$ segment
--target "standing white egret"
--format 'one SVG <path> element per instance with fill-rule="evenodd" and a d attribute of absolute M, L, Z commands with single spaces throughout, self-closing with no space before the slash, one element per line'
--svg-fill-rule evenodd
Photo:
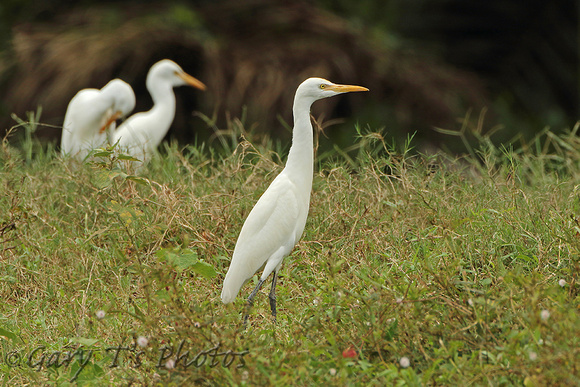
<path fill-rule="evenodd" d="M 277 278 L 284 257 L 289 254 L 302 235 L 308 214 L 313 175 L 314 152 L 313 147 L 313 130 L 310 118 L 310 106 L 317 100 L 348 92 L 369 91 L 362 86 L 338 85 L 321 78 L 309 78 L 300 85 L 296 92 L 293 109 L 294 123 L 292 144 L 285 167 L 265 191 L 249 214 L 242 228 L 236 244 L 230 266 L 225 278 L 221 295 L 222 302 L 227 304 L 234 300 L 245 282 L 249 280 L 261 266 L 265 266 L 257 285 L 248 297 L 245 321 L 255 296 L 265 280 L 273 272 L 272 286 L 269 297 L 272 315 L 276 318 L 276 305 L 275 290 Z"/>
<path fill-rule="evenodd" d="M 107 131 L 114 129 L 116 120 L 129 114 L 135 108 L 135 95 L 130 85 L 119 79 L 113 79 L 100 89 L 84 89 L 78 92 L 70 101 L 65 115 L 61 140 L 61 155 L 69 155 L 82 161 L 92 149 L 99 147 L 107 142 Z"/>
<path fill-rule="evenodd" d="M 174 119 L 176 103 L 173 87 L 188 85 L 205 91 L 206 86 L 200 81 L 186 73 L 181 67 L 171 60 L 165 59 L 153 65 L 147 74 L 146 85 L 148 90 L 151 95 L 154 105 L 149 111 L 137 113 L 128 118 L 117 130 L 113 135 L 113 143 L 118 143 L 121 149 L 127 151 L 127 153 L 145 163 L 156 149 L 168 131 Z"/>

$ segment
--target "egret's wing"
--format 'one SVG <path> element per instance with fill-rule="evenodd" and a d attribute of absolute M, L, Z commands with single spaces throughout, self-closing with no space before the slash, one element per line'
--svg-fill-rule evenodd
<path fill-rule="evenodd" d="M 244 282 L 248 279 L 276 253 L 276 258 L 280 260 L 290 252 L 297 241 L 296 230 L 301 230 L 303 226 L 298 224 L 303 217 L 302 212 L 307 211 L 299 197 L 296 186 L 282 172 L 272 183 L 256 204 L 246 219 L 239 236 L 228 272 L 224 281 L 224 290 L 222 294 L 222 301 L 229 302 L 234 299 Z"/>
<path fill-rule="evenodd" d="M 82 113 L 83 107 L 85 105 L 85 101 L 90 101 L 92 96 L 96 95 L 99 92 L 95 89 L 85 89 L 80 91 L 72 98 L 67 107 L 63 124 L 61 140 L 61 152 L 63 155 L 72 153 L 73 149 L 74 136 L 79 132 L 79 127 L 84 125 Z"/>
<path fill-rule="evenodd" d="M 294 232 L 299 214 L 298 200 L 295 185 L 288 179 L 284 175 L 279 177 L 270 186 L 258 201 L 248 216 L 242 228 L 237 244 L 238 250 L 241 251 L 246 246 L 254 251 L 255 256 L 256 247 L 263 246 L 268 250 L 273 252 L 277 247 L 282 246 L 288 241 L 294 237 Z M 268 248 L 271 244 L 272 248 Z M 267 255 L 264 259 L 268 259 Z"/>
<path fill-rule="evenodd" d="M 109 107 L 107 103 L 101 96 L 100 90 L 96 89 L 83 89 L 75 95 L 68 105 L 63 124 L 63 130 L 61 142 L 61 150 L 63 154 L 67 153 L 73 155 L 82 149 L 90 147 L 100 140 L 99 129 Z"/>

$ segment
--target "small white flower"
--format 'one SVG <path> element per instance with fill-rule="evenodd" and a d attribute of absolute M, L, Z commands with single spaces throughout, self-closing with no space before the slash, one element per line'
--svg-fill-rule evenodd
<path fill-rule="evenodd" d="M 468 300 L 468 304 L 472 307 L 474 306 L 474 303 L 472 299 L 470 297 Z"/>
<path fill-rule="evenodd" d="M 410 361 L 408 357 L 402 357 L 400 360 L 400 365 L 402 368 L 406 368 L 410 366 Z"/>
<path fill-rule="evenodd" d="M 371 326 L 371 322 L 370 321 L 366 321 L 365 324 L 365 325 L 370 326 Z"/>
<path fill-rule="evenodd" d="M 147 346 L 148 344 L 148 340 L 147 338 L 143 336 L 139 336 L 137 339 L 137 344 L 141 347 L 143 348 Z"/>
<path fill-rule="evenodd" d="M 339 298 L 343 296 L 343 293 L 339 291 L 338 290 L 337 295 Z"/>
<path fill-rule="evenodd" d="M 337 371 L 335 368 L 331 368 L 329 371 L 329 372 L 331 376 L 335 376 L 337 372 Z"/>
<path fill-rule="evenodd" d="M 249 372 L 246 370 L 245 369 L 242 373 L 241 377 L 242 381 L 247 381 L 249 378 Z"/>
<path fill-rule="evenodd" d="M 96 313 L 96 317 L 99 319 L 103 319 L 104 318 L 106 314 L 105 311 L 102 310 L 98 310 Z"/>
<path fill-rule="evenodd" d="M 547 321 L 550 316 L 550 312 L 546 309 L 545 309 L 541 311 L 540 316 L 543 321 Z"/>
<path fill-rule="evenodd" d="M 565 287 L 566 283 L 567 282 L 563 279 L 560 279 L 558 282 L 559 286 L 561 287 Z"/>
<path fill-rule="evenodd" d="M 313 301 L 313 305 L 317 306 L 319 303 L 318 299 L 316 297 Z"/>
<path fill-rule="evenodd" d="M 539 345 L 543 345 L 544 343 L 543 339 L 539 338 L 541 339 L 538 339 L 538 343 Z"/>
<path fill-rule="evenodd" d="M 535 361 L 537 358 L 537 353 L 533 351 L 530 351 L 529 354 L 529 358 L 530 360 Z"/>
<path fill-rule="evenodd" d="M 195 322 L 194 325 L 195 328 L 200 328 L 201 324 L 199 322 Z"/>
<path fill-rule="evenodd" d="M 173 369 L 175 366 L 175 360 L 171 359 L 170 359 L 165 363 L 165 367 L 168 369 Z"/>
<path fill-rule="evenodd" d="M 397 302 L 395 303 L 401 304 L 403 300 L 403 298 L 397 297 L 395 301 Z"/>

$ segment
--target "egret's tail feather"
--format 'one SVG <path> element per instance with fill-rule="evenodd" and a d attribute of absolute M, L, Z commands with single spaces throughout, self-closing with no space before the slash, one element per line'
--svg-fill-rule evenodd
<path fill-rule="evenodd" d="M 245 281 L 238 279 L 240 278 L 235 278 L 231 276 L 229 270 L 224 280 L 221 296 L 221 299 L 224 304 L 227 304 L 233 302 L 240 290 L 244 282 Z"/>

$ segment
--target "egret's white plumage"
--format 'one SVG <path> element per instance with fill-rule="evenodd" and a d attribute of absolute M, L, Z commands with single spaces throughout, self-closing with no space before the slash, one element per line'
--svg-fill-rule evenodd
<path fill-rule="evenodd" d="M 251 211 L 243 225 L 235 247 L 231 263 L 223 284 L 221 298 L 224 303 L 230 303 L 235 299 L 244 283 L 252 277 L 261 267 L 265 266 L 258 284 L 248 299 L 248 305 L 251 306 L 253 298 L 262 284 L 270 274 L 274 272 L 270 297 L 270 304 L 274 318 L 276 314 L 275 299 L 275 290 L 277 274 L 280 269 L 283 258 L 289 254 L 302 235 L 308 214 L 313 175 L 313 131 L 310 119 L 310 106 L 317 100 L 348 92 L 369 90 L 361 86 L 338 85 L 321 78 L 309 78 L 298 87 L 295 97 L 293 110 L 294 124 L 292 144 L 285 167 L 269 186 Z"/>
<path fill-rule="evenodd" d="M 84 89 L 78 92 L 70 101 L 66 111 L 61 139 L 61 153 L 81 160 L 85 158 L 92 149 L 102 146 L 107 142 L 107 132 L 115 129 L 115 120 L 128 115 L 135 107 L 135 95 L 130 85 L 119 79 L 113 79 L 100 89 Z"/>
<path fill-rule="evenodd" d="M 171 60 L 165 59 L 153 65 L 147 75 L 146 85 L 154 104 L 150 111 L 137 113 L 128 118 L 117 130 L 113 135 L 113 143 L 118 143 L 120 148 L 132 156 L 144 162 L 148 161 L 151 155 L 156 149 L 168 131 L 174 119 L 176 103 L 173 87 L 188 85 L 202 90 L 206 88 L 203 83 L 186 73 L 181 67 Z"/>

